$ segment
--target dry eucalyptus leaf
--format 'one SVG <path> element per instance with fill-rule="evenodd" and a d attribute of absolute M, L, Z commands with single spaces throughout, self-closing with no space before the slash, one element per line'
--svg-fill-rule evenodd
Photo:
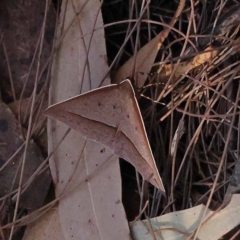
<path fill-rule="evenodd" d="M 19 148 L 23 145 L 24 141 L 21 136 L 21 133 L 19 125 L 14 115 L 8 107 L 2 102 L 0 102 L 0 171 L 0 197 L 4 196 L 11 192 L 12 190 L 16 190 L 19 186 L 19 182 L 20 174 L 19 166 L 21 165 L 24 147 L 9 161 L 10 158 L 17 152 Z M 35 209 L 42 206 L 49 188 L 51 180 L 50 172 L 47 170 L 36 176 L 32 183 L 29 186 L 24 193 L 22 193 L 20 201 L 20 207 L 25 208 L 31 209 Z M 23 176 L 23 184 L 27 182 L 28 180 L 39 166 L 44 160 L 40 151 L 37 145 L 32 141 L 30 141 L 27 151 L 26 159 Z"/>
<path fill-rule="evenodd" d="M 55 215 L 54 216 L 59 224 L 55 224 L 55 221 L 44 221 L 41 225 L 37 220 L 34 231 L 43 232 L 47 239 L 70 240 L 77 240 L 81 239 L 88 240 L 115 240 L 130 239 L 128 223 L 121 199 L 121 179 L 119 163 L 117 158 L 110 149 L 99 143 L 85 140 L 78 132 L 72 130 L 66 135 L 67 125 L 53 119 L 48 119 L 48 153 L 54 152 L 53 156 L 49 159 L 49 165 L 53 179 L 56 198 L 59 199 Z M 74 0 L 70 1 L 66 0 L 62 0 L 60 14 L 56 34 L 56 51 L 53 60 L 52 75 L 49 93 L 49 102 L 53 104 L 77 95 L 82 92 L 91 90 L 100 86 L 109 69 L 107 62 L 104 31 L 101 10 L 101 2 L 98 0 Z M 42 234 L 36 234 L 34 240 L 44 239 Z M 105 78 L 104 84 L 110 84 L 110 78 Z M 31 232 L 27 231 L 25 237 L 31 238 Z M 55 231 L 56 235 L 52 235 L 51 231 Z M 97 168 L 101 169 L 95 174 Z M 62 142 L 63 135 L 66 136 Z M 104 164 L 103 168 L 100 167 Z"/>
<path fill-rule="evenodd" d="M 129 80 L 126 80 L 117 85 L 111 85 L 94 90 L 54 105 L 50 107 L 45 111 L 45 115 L 63 122 L 79 132 L 87 139 L 102 143 L 112 149 L 116 155 L 130 162 L 145 179 L 164 192 L 164 188 L 161 179 L 157 170 L 147 137 L 138 104 L 131 84 Z"/>
<path fill-rule="evenodd" d="M 186 210 L 175 212 L 170 213 L 159 217 L 153 218 L 148 222 L 147 220 L 135 222 L 131 228 L 132 236 L 134 240 L 158 240 L 162 239 L 167 240 L 184 240 L 193 233 L 198 227 L 201 221 L 204 212 L 206 207 L 204 205 L 200 205 Z M 238 225 L 240 224 L 240 213 L 239 215 L 240 207 L 239 203 L 240 201 L 240 195 L 238 194 L 232 196 L 231 202 L 223 209 L 215 213 L 209 220 L 208 217 L 214 212 L 208 209 L 207 210 L 204 219 L 208 219 L 203 223 L 199 232 L 197 239 L 202 240 L 216 240 L 220 238 Z M 151 235 L 150 227 L 149 222 L 151 223 L 154 234 L 154 236 Z"/>
<path fill-rule="evenodd" d="M 60 231 L 61 227 L 61 223 L 59 221 L 58 212 L 56 208 L 53 208 L 40 217 L 38 220 L 32 223 L 28 224 L 28 228 L 26 229 L 25 234 L 23 238 L 23 240 L 37 240 L 35 239 L 41 240 L 45 240 L 49 239 L 54 240 L 59 240 L 64 239 L 64 234 Z"/>

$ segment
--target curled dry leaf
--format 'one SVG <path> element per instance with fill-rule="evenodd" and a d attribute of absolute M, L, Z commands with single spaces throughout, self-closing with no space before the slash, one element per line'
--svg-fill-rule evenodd
<path fill-rule="evenodd" d="M 151 69 L 161 45 L 160 39 L 161 37 L 162 32 L 154 38 L 140 49 L 136 55 L 137 56 L 133 56 L 122 66 L 121 66 L 115 75 L 113 81 L 115 83 L 119 83 L 126 78 L 130 76 L 132 76 L 133 68 L 134 70 L 134 77 L 132 78 L 136 79 L 136 86 L 139 88 L 143 87 L 144 84 Z"/>
<path fill-rule="evenodd" d="M 113 81 L 115 83 L 119 83 L 126 78 L 130 76 L 134 78 L 136 81 L 136 86 L 139 88 L 143 87 L 154 62 L 156 58 L 157 54 L 163 43 L 169 34 L 171 30 L 171 29 L 175 24 L 178 18 L 182 12 L 184 8 L 186 0 L 180 0 L 179 3 L 178 7 L 174 15 L 169 24 L 169 28 L 168 26 L 164 27 L 163 31 L 162 31 L 150 41 L 145 45 L 137 52 L 136 56 L 132 56 L 123 66 L 121 66 L 115 75 Z"/>
<path fill-rule="evenodd" d="M 142 119 L 132 86 L 129 80 L 126 80 L 117 85 L 111 85 L 97 89 L 70 99 L 66 101 L 56 104 L 50 107 L 45 111 L 45 115 L 63 122 L 79 132 L 87 139 L 102 143 L 114 151 L 115 154 L 133 164 L 139 173 L 147 180 L 164 193 L 164 188 L 160 177 L 156 167 L 146 134 L 145 128 Z"/>

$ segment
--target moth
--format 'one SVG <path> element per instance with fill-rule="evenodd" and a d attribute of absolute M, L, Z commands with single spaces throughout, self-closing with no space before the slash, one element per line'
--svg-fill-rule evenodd
<path fill-rule="evenodd" d="M 95 89 L 51 106 L 43 113 L 47 116 L 60 121 L 66 124 L 77 131 L 86 139 L 102 143 L 111 149 L 116 155 L 132 164 L 145 180 L 149 181 L 153 185 L 164 193 L 165 192 L 160 175 L 159 175 L 151 149 L 149 143 L 144 125 L 139 107 L 131 82 L 127 79 L 118 84 L 113 84 Z"/>

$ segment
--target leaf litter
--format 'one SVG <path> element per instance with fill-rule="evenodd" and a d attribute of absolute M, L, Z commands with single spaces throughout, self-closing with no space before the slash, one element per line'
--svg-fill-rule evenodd
<path fill-rule="evenodd" d="M 180 17 L 182 24 L 186 19 L 184 13 L 188 12 L 188 27 L 185 39 L 185 43 L 180 46 L 181 53 L 175 54 L 174 49 L 170 47 L 174 42 L 166 46 L 162 45 L 160 51 L 162 59 L 154 64 L 151 53 L 145 55 L 142 60 L 150 60 L 148 68 L 139 67 L 138 62 L 127 65 L 136 58 L 136 54 L 120 68 L 116 75 L 124 69 L 123 73 L 130 77 L 135 73 L 139 74 L 147 84 L 140 90 L 140 95 L 151 102 L 146 104 L 144 117 L 145 123 L 150 125 L 152 138 L 149 142 L 153 143 L 156 152 L 160 149 L 158 166 L 163 170 L 163 181 L 169 183 L 166 187 L 168 199 L 165 205 L 155 190 L 153 197 L 147 192 L 140 192 L 140 196 L 155 204 L 144 212 L 147 216 L 154 216 L 153 212 L 158 213 L 173 212 L 190 207 L 193 199 L 195 204 L 206 203 L 205 214 L 209 206 L 215 209 L 223 200 L 224 196 L 228 196 L 228 202 L 234 192 L 239 189 L 238 169 L 239 147 L 238 114 L 239 108 L 238 60 L 228 57 L 237 54 L 236 50 L 239 46 L 238 36 L 239 24 L 239 4 L 234 6 L 217 1 L 212 12 L 208 12 L 209 16 L 213 13 L 212 22 L 204 29 L 204 24 L 201 20 L 208 17 L 199 9 L 204 9 L 212 4 L 210 2 L 202 8 L 197 4 L 183 10 Z M 185 122 L 186 128 L 184 134 L 174 146 L 175 154 L 169 153 L 169 149 L 173 148 L 174 134 L 178 128 L 178 122 Z M 208 225 L 200 220 L 193 238 L 197 239 L 202 228 Z M 195 198 L 197 188 L 201 189 L 204 193 L 200 199 Z M 190 31 L 196 33 L 196 25 L 204 36 L 190 35 Z M 152 46 L 149 41 L 137 54 L 141 54 L 141 50 Z M 230 179 L 230 187 L 226 194 L 227 179 Z M 231 173 L 233 164 L 237 163 L 232 178 Z M 177 42 L 177 32 L 173 28 L 174 38 Z M 150 76 L 150 65 L 155 71 Z M 203 18 L 194 18 L 196 12 Z M 235 226 L 230 226 L 221 236 Z M 165 207 L 158 207 L 161 202 Z M 147 232 L 153 232 L 150 227 Z M 148 239 L 155 239 L 153 235 Z"/>
<path fill-rule="evenodd" d="M 176 28 L 170 26 L 171 30 L 162 44 L 160 50 L 156 49 L 157 55 L 156 62 L 153 66 L 154 58 L 149 58 L 151 63 L 146 69 L 157 68 L 151 75 L 149 70 L 141 68 L 139 72 L 133 69 L 133 64 L 129 68 L 129 76 L 133 76 L 132 73 L 144 75 L 142 85 L 146 82 L 144 88 L 137 90 L 141 93 L 136 98 L 147 99 L 147 104 L 140 105 L 143 109 L 143 117 L 145 122 L 155 158 L 164 180 L 169 179 L 166 188 L 166 199 L 155 189 L 137 188 L 142 199 L 142 203 L 139 212 L 147 218 L 170 212 L 178 214 L 177 210 L 185 209 L 203 203 L 207 206 L 203 210 L 207 216 L 210 207 L 215 210 L 225 197 L 229 200 L 234 192 L 238 190 L 238 169 L 236 164 L 235 171 L 232 171 L 238 157 L 237 139 L 238 105 L 238 87 L 236 83 L 238 78 L 237 60 L 228 57 L 238 55 L 238 5 L 229 9 L 231 1 L 227 1 L 225 5 L 219 1 L 214 2 L 207 1 L 205 5 L 198 3 L 185 6 L 177 20 Z M 74 192 L 76 185 L 70 183 L 71 189 L 66 184 L 68 177 L 63 180 L 62 187 L 56 185 L 56 192 L 60 194 L 57 198 L 61 199 L 61 192 L 66 189 Z M 184 44 L 177 45 L 181 52 L 177 51 L 172 41 L 182 37 L 186 29 L 180 26 L 188 26 Z M 192 238 L 196 239 L 208 222 L 202 217 Z M 99 173 L 92 169 L 93 176 L 81 179 L 91 183 Z M 184 134 L 176 137 L 180 123 L 184 123 Z M 165 27 L 167 13 L 159 14 L 160 20 Z M 94 82 L 84 82 L 82 86 L 86 92 Z M 74 95 L 68 93 L 67 96 L 51 101 L 51 103 L 62 101 Z M 58 173 L 52 171 L 55 183 L 60 181 Z M 213 217 L 219 214 L 220 224 L 223 217 L 220 212 L 214 212 Z M 162 175 L 171 161 L 170 171 Z M 225 209 L 229 210 L 230 205 L 234 210 L 235 208 L 231 201 Z M 104 152 L 108 149 L 103 146 L 97 151 Z M 84 160 L 92 158 L 87 158 L 88 154 L 83 150 Z M 226 193 L 227 185 L 230 179 L 230 190 Z M 134 34 L 128 38 L 134 44 Z M 203 36 L 193 35 L 200 32 L 207 35 Z M 229 225 L 225 233 L 234 227 Z M 85 148 L 94 149 L 86 143 Z M 178 34 L 177 26 L 183 32 Z M 58 167 L 51 163 L 51 169 Z M 148 229 L 153 234 L 153 226 Z M 73 90 L 74 94 L 78 96 L 78 92 Z M 171 153 L 165 150 L 172 148 Z M 75 35 L 73 39 L 81 39 Z M 192 43 L 192 47 L 188 47 L 188 43 Z M 52 129 L 53 133 L 57 125 L 55 125 Z M 73 63 L 73 69 L 78 69 Z M 233 195 L 232 202 L 237 197 Z M 77 53 L 71 50 L 72 55 Z M 65 42 L 65 47 L 70 45 Z M 161 61 L 157 62 L 160 55 Z M 70 77 L 65 75 L 65 80 Z M 150 8 L 138 8 L 142 10 Z M 136 42 L 140 39 L 138 35 Z M 151 26 L 156 23 L 152 22 Z"/>

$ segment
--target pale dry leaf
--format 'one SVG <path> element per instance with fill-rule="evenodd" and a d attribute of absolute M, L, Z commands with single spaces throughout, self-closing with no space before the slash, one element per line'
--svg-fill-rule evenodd
<path fill-rule="evenodd" d="M 43 215 L 34 222 L 29 224 L 26 230 L 24 235 L 23 240 L 45 240 L 49 239 L 54 240 L 59 240 L 64 239 L 63 232 L 58 230 L 62 228 L 61 227 L 59 220 L 58 212 L 57 208 L 55 208 L 50 210 Z"/>
<path fill-rule="evenodd" d="M 215 240 L 219 239 L 224 235 L 233 229 L 240 224 L 240 204 L 239 206 L 240 199 L 240 195 L 238 194 L 234 194 L 229 204 L 223 209 L 218 212 L 211 218 L 205 223 L 202 226 L 198 235 L 199 240 Z"/>
<path fill-rule="evenodd" d="M 158 173 L 148 140 L 143 122 L 136 98 L 135 97 L 133 89 L 129 80 L 126 80 L 117 85 L 111 85 L 97 89 L 57 104 L 52 106 L 45 111 L 45 115 L 63 122 L 72 128 L 80 132 L 85 138 L 102 143 L 112 149 L 115 154 L 131 163 L 142 176 L 157 188 L 164 192 L 164 188 L 160 177 Z"/>
<path fill-rule="evenodd" d="M 185 240 L 189 236 L 197 229 L 202 217 L 205 210 L 205 205 L 200 205 L 186 210 L 175 212 L 170 213 L 150 220 L 154 233 L 154 239 L 149 229 L 149 222 L 145 220 L 135 222 L 131 228 L 132 236 L 134 240 L 174 240 Z M 197 237 L 200 240 L 216 240 L 220 238 L 235 227 L 240 224 L 240 204 L 239 206 L 240 199 L 240 195 L 236 195 L 238 194 L 232 196 L 230 203 L 223 209 L 216 213 L 211 217 L 207 221 L 206 219 L 214 212 L 208 209 L 204 218 L 206 220 L 203 224 Z"/>
<path fill-rule="evenodd" d="M 129 230 L 124 209 L 121 200 L 121 181 L 119 165 L 117 157 L 113 157 L 113 153 L 107 148 L 103 151 L 105 147 L 101 144 L 87 141 L 78 133 L 74 131 L 70 131 L 57 150 L 55 149 L 63 137 L 67 129 L 66 125 L 57 121 L 49 120 L 48 127 L 49 153 L 54 150 L 54 154 L 49 163 L 55 187 L 55 191 L 56 197 L 60 199 L 57 209 L 57 220 L 60 224 L 56 234 L 61 233 L 59 240 L 68 239 L 77 240 L 81 239 L 88 240 L 113 240 L 130 239 Z M 75 0 L 71 1 L 63 0 L 62 4 L 57 36 L 60 43 L 59 48 L 55 56 L 52 71 L 52 79 L 49 99 L 52 104 L 77 95 L 82 91 L 86 91 L 98 87 L 102 80 L 108 70 L 106 59 L 106 54 L 104 34 L 101 12 L 101 3 L 97 0 Z M 49 236 L 53 222 L 46 223 L 38 227 Z M 91 35 L 88 31 L 95 28 L 100 29 Z M 104 168 L 97 172 L 95 171 L 97 166 L 104 165 Z M 106 78 L 105 82 L 110 85 L 110 80 Z M 81 184 L 86 178 L 88 181 Z M 113 158 L 116 160 L 108 161 Z"/>

